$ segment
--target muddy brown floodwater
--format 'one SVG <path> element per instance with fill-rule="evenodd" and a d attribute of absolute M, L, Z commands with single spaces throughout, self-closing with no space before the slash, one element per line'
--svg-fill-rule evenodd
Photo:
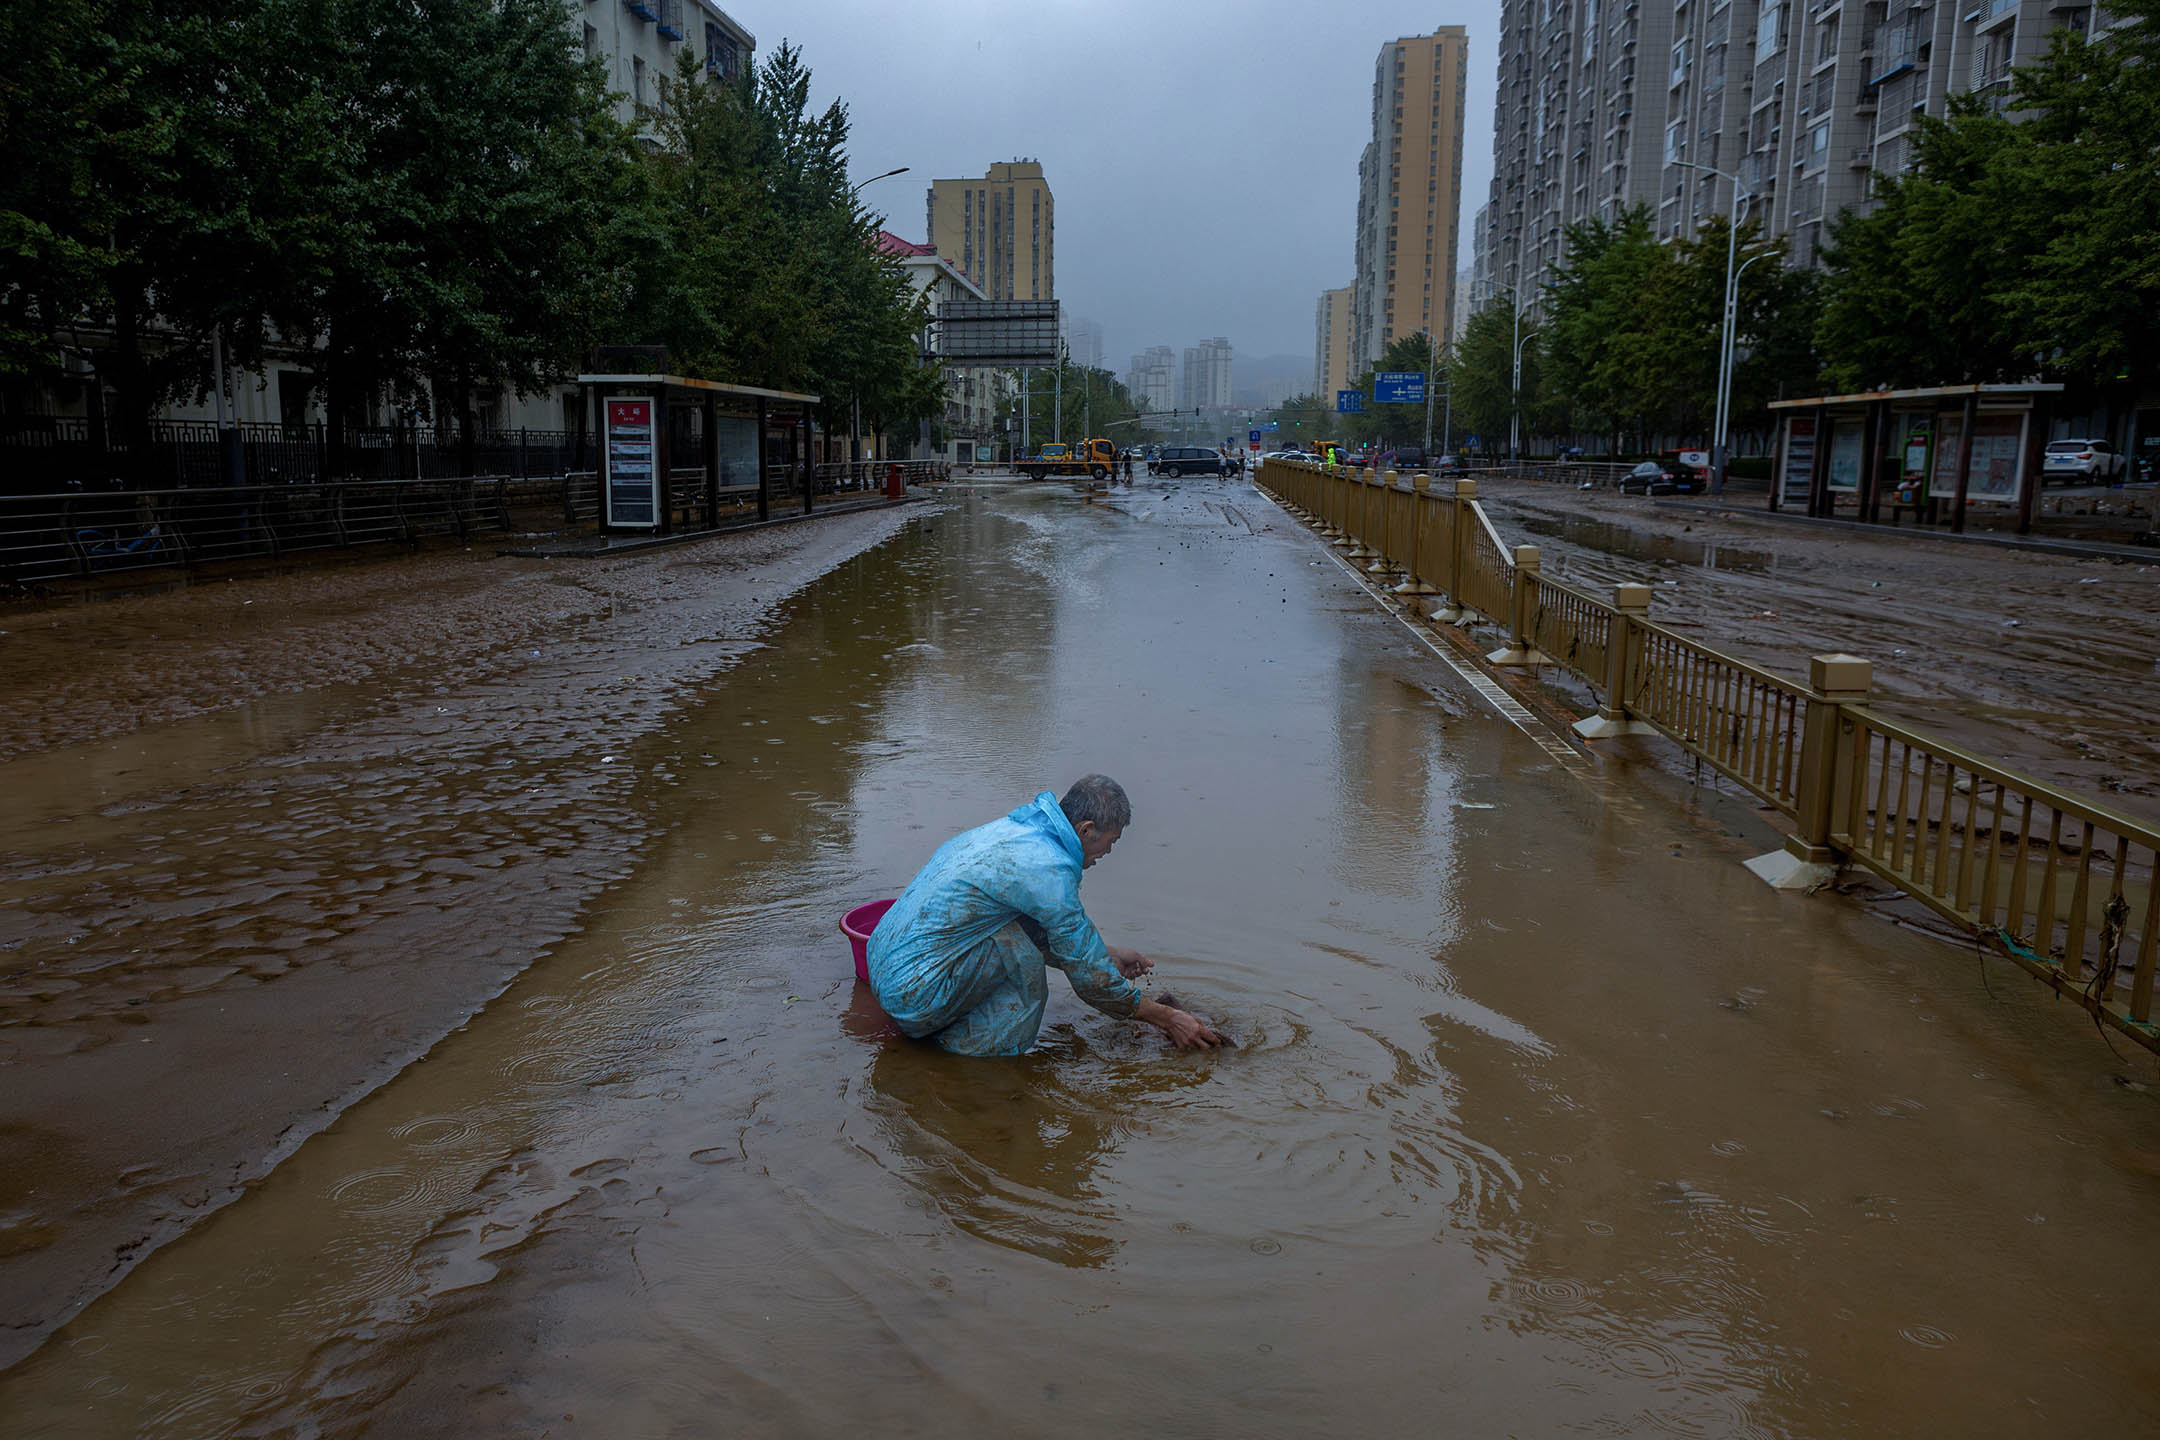
<path fill-rule="evenodd" d="M 2147 1061 L 2115 1059 L 2091 1029 L 1998 964 L 1883 923 L 1849 900 L 1772 893 L 1736 863 L 1772 841 L 1751 813 L 1622 763 L 1575 774 L 1482 703 L 1249 486 L 1197 481 L 1086 499 L 1064 486 L 965 488 L 799 593 L 733 668 L 672 678 L 665 712 L 612 746 L 606 788 L 565 756 L 523 786 L 590 822 L 546 843 L 598 847 L 614 880 L 481 1011 L 127 1276 L 0 1379 L 10 1435 L 1066 1435 L 1607 1434 L 1865 1436 L 2135 1434 L 2160 1426 L 2159 1299 L 2141 1282 L 2160 1222 L 2160 1124 Z M 900 888 L 940 840 L 1090 768 L 1127 783 L 1136 820 L 1085 892 L 1108 937 L 1152 954 L 1164 986 L 1233 1027 L 1240 1049 L 1185 1056 L 1054 991 L 1043 1044 L 1017 1060 L 959 1060 L 893 1037 L 853 984 L 837 916 Z M 419 845 L 362 808 L 325 863 L 326 896 L 368 845 Z M 415 763 L 456 739 L 404 711 L 367 732 Z M 534 820 L 498 800 L 456 814 L 510 847 Z M 260 878 L 174 860 L 175 883 L 246 895 Z M 514 927 L 523 900 L 474 891 L 467 927 Z M 264 944 L 326 923 L 276 909 L 253 918 Z M 561 676 L 562 704 L 609 685 L 598 670 Z M 426 887 L 430 871 L 400 860 L 384 888 Z"/>

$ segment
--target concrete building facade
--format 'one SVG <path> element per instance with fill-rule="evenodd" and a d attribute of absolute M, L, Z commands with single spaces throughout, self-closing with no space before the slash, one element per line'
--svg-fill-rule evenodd
<path fill-rule="evenodd" d="M 1178 407 L 1178 375 L 1176 355 L 1169 346 L 1154 346 L 1133 357 L 1127 380 L 1127 389 L 1151 411 L 1166 412 Z"/>
<path fill-rule="evenodd" d="M 2005 100 L 2012 67 L 2044 55 L 2052 28 L 2106 26 L 2105 13 L 2064 0 L 1976 0 L 1952 7 L 1925 0 L 1503 0 L 1497 69 L 1495 171 L 1472 266 L 1477 304 L 1522 288 L 1527 312 L 1538 312 L 1542 277 L 1564 261 L 1566 225 L 1645 205 L 1663 239 L 1692 236 L 1735 203 L 1730 175 L 1739 181 L 1741 215 L 1788 239 L 1793 264 L 1817 264 L 1829 224 L 1841 210 L 1867 208 L 1876 173 L 1896 175 L 1912 166 L 1912 137 L 1920 115 L 1946 115 L 1951 95 L 1969 91 Z"/>
<path fill-rule="evenodd" d="M 1073 365 L 1085 368 L 1101 368 L 1104 360 L 1104 340 L 1102 327 L 1097 321 L 1075 316 L 1066 321 L 1065 332 L 1068 358 Z"/>
<path fill-rule="evenodd" d="M 708 80 L 732 81 L 753 61 L 754 37 L 710 0 L 644 0 L 640 3 L 609 4 L 602 0 L 581 0 L 571 8 L 570 23 L 580 36 L 585 54 L 602 60 L 611 90 L 616 92 L 617 117 L 627 124 L 636 124 L 642 109 L 664 109 L 660 81 L 675 80 L 680 53 L 687 48 L 698 61 L 698 73 Z"/>
<path fill-rule="evenodd" d="M 993 300 L 1054 300 L 1054 201 L 1039 161 L 1016 160 L 993 164 L 981 179 L 933 179 L 926 198 L 926 233 L 930 244 Z"/>
<path fill-rule="evenodd" d="M 1002 371 L 983 367 L 946 368 L 947 394 L 942 420 L 945 441 L 937 457 L 972 463 L 976 445 L 995 443 L 999 400 L 1004 395 Z M 911 242 L 885 231 L 879 231 L 877 246 L 902 266 L 916 295 L 928 294 L 934 317 L 938 307 L 948 301 L 983 300 L 983 292 L 928 245 Z M 930 357 L 943 355 L 939 329 L 933 320 L 920 337 L 922 352 Z"/>
<path fill-rule="evenodd" d="M 1323 291 L 1316 306 L 1315 353 L 1312 392 L 1331 402 L 1336 392 L 1349 386 L 1354 378 L 1351 371 L 1351 314 L 1354 296 L 1354 286 Z"/>
<path fill-rule="evenodd" d="M 1467 32 L 1463 26 L 1442 26 L 1430 35 L 1403 37 L 1382 46 L 1376 62 L 1372 102 L 1372 137 L 1360 159 L 1351 348 L 1353 371 L 1378 362 L 1391 340 L 1425 331 L 1444 337 L 1449 332 L 1458 263 L 1462 141 L 1468 53 Z"/>
<path fill-rule="evenodd" d="M 1189 408 L 1230 405 L 1232 389 L 1232 346 L 1226 337 L 1212 337 L 1184 350 L 1178 395 L 1177 408 Z"/>

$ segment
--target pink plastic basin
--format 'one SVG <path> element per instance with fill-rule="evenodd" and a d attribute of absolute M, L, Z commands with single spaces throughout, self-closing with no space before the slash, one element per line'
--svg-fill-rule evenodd
<path fill-rule="evenodd" d="M 845 914 L 840 921 L 840 927 L 850 941 L 856 975 L 861 982 L 868 984 L 867 945 L 871 935 L 884 915 L 896 902 L 896 897 L 872 902 L 856 907 Z"/>

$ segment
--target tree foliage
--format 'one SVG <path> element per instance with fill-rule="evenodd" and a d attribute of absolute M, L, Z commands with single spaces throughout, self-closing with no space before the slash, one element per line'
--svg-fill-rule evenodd
<path fill-rule="evenodd" d="M 661 142 L 648 161 L 672 244 L 672 274 L 642 316 L 688 375 L 819 392 L 834 415 L 859 401 L 873 428 L 914 421 L 942 404 L 943 381 L 922 359 L 922 336 L 930 317 L 899 263 L 877 248 L 878 218 L 858 203 L 847 183 L 848 111 L 840 101 L 815 114 L 809 104 L 810 73 L 797 49 L 784 44 L 730 86 L 699 82 L 687 54 L 656 121 Z"/>
<path fill-rule="evenodd" d="M 0 176 L 0 376 L 38 382 L 62 372 L 65 352 L 88 357 L 119 400 L 118 430 L 144 424 L 161 402 L 207 393 L 213 334 L 240 371 L 301 354 L 338 430 L 385 401 L 469 425 L 479 389 L 532 392 L 573 372 L 595 342 L 668 343 L 684 372 L 823 393 L 830 419 L 859 403 L 872 421 L 911 422 L 939 404 L 943 385 L 923 359 L 924 310 L 846 184 L 847 109 L 810 110 L 808 67 L 786 45 L 733 85 L 704 85 L 689 50 L 646 134 L 617 122 L 600 64 L 583 56 L 561 0 L 89 0 L 0 7 L 0 138 L 12 160 Z"/>
<path fill-rule="evenodd" d="M 2160 102 L 2160 0 L 2123 0 L 2109 8 L 2118 25 L 2097 39 L 2057 30 L 2045 57 L 2014 72 L 2013 88 L 2001 113 L 1980 97 L 1961 97 L 1946 118 L 1921 121 L 1913 171 L 1876 180 L 1879 205 L 1866 216 L 1848 216 L 1833 229 L 1818 336 L 1832 383 L 1847 388 L 2047 377 L 2085 385 L 2160 381 Z"/>

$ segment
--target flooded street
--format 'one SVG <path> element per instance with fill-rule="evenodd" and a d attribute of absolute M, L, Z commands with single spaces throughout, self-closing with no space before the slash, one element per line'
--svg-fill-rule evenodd
<path fill-rule="evenodd" d="M 13 748 L 0 1048 L 11 1167 L 0 1261 L 28 1267 L 133 1205 L 175 1235 L 0 1376 L 0 1429 L 11 1436 L 898 1434 L 1937 1436 L 2135 1434 L 2160 1428 L 2160 1301 L 2136 1281 L 2160 1231 L 2160 1080 L 2003 964 L 1883 922 L 1848 900 L 1771 892 L 1737 863 L 1776 842 L 1752 810 L 1620 758 L 1571 772 L 1353 585 L 1326 548 L 1246 484 L 1196 480 L 1112 491 L 988 483 L 854 525 L 768 620 L 694 548 L 598 573 L 531 567 L 508 614 L 558 618 L 479 651 L 273 692 L 243 709 L 130 702 L 103 728 Z M 1056 975 L 1042 1044 L 1020 1059 L 961 1059 L 896 1038 L 851 975 L 840 913 L 901 889 L 939 842 L 1093 769 L 1124 782 L 1135 820 L 1083 891 L 1104 936 L 1156 960 L 1155 983 L 1221 1024 L 1238 1048 L 1196 1055 L 1081 1006 Z M 2 1271 L 14 1317 L 59 1304 L 58 1264 Z M 204 1113 L 243 1174 L 185 1164 Z M 1714 563 L 1753 577 L 1783 564 L 1746 546 Z M 164 1131 L 168 1150 L 117 1188 L 111 1174 Z M 318 1121 L 281 1140 L 297 1090 Z M 258 1088 L 200 1094 L 206 1068 Z M 472 1016 L 438 1040 L 425 1015 Z"/>

